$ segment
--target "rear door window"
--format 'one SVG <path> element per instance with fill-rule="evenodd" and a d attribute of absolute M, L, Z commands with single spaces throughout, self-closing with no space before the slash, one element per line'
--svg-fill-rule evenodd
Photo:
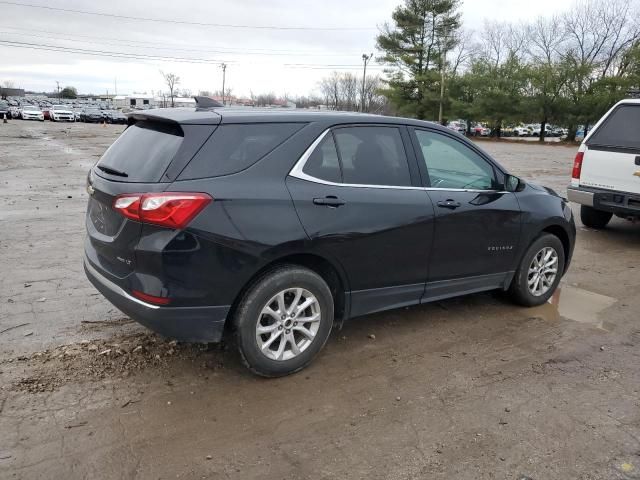
<path fill-rule="evenodd" d="M 334 130 L 335 140 L 342 163 L 344 183 L 351 184 L 397 186 L 411 186 L 411 181 L 407 159 L 401 135 L 399 129 L 395 127 L 363 126 L 339 128 Z"/>
<path fill-rule="evenodd" d="M 607 118 L 604 122 L 593 134 L 587 142 L 587 146 L 615 147 L 637 150 L 640 150 L 640 105 L 619 105 Z"/>
<path fill-rule="evenodd" d="M 341 183 L 341 171 L 340 164 L 334 139 L 330 131 L 315 149 L 305 164 L 302 172 L 315 178 L 335 183 Z"/>
<path fill-rule="evenodd" d="M 158 182 L 183 142 L 183 132 L 179 127 L 155 122 L 139 122 L 127 128 L 105 153 L 96 165 L 97 169 L 96 173 L 124 182 Z"/>
<path fill-rule="evenodd" d="M 233 174 L 248 168 L 269 153 L 303 127 L 302 123 L 261 123 L 257 124 L 229 124 L 219 126 L 181 174 L 178 180 L 183 180 L 212 177 Z"/>

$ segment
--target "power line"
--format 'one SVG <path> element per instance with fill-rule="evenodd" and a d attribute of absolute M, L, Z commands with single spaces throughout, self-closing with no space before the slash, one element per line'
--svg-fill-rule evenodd
<path fill-rule="evenodd" d="M 145 17 L 130 16 L 101 12 L 94 12 L 90 11 L 40 5 L 6 1 L 0 0 L 0 4 L 62 12 L 122 19 L 148 22 L 178 24 L 198 26 L 246 29 L 280 30 L 285 31 L 289 30 L 296 31 L 308 31 L 312 30 L 319 31 L 367 31 L 376 30 L 376 27 L 324 27 L 302 26 L 283 26 L 261 25 L 227 24 L 198 22 Z"/>
<path fill-rule="evenodd" d="M 0 44 L 9 47 L 22 48 L 70 53 L 84 54 L 89 55 L 140 60 L 156 60 L 172 62 L 202 63 L 211 64 L 216 64 L 221 62 L 221 60 L 190 58 L 167 56 L 150 55 L 142 54 L 133 54 L 124 52 L 120 52 L 97 50 L 90 50 L 73 47 L 67 47 L 45 44 L 22 42 L 4 40 L 0 40 Z"/>
<path fill-rule="evenodd" d="M 74 37 L 94 39 L 94 41 L 82 40 L 86 43 L 123 47 L 142 48 L 152 48 L 155 50 L 180 51 L 184 52 L 247 55 L 274 56 L 293 56 L 297 55 L 304 56 L 332 57 L 337 56 L 344 56 L 353 57 L 353 55 L 348 53 L 308 53 L 291 51 L 290 53 L 278 52 L 261 51 L 249 49 L 243 51 L 239 49 L 229 49 L 226 47 L 217 47 L 220 49 L 193 49 L 168 46 L 164 47 L 159 45 L 168 45 L 149 42 L 141 42 L 103 37 L 63 33 L 61 34 L 70 37 Z M 0 31 L 0 34 L 9 35 L 17 35 L 63 41 L 68 41 L 73 42 L 79 40 L 72 38 L 65 38 L 51 35 L 58 35 L 58 32 L 54 32 L 40 31 L 43 33 L 49 33 L 49 35 L 41 35 L 30 33 L 20 33 Z M 9 27 L 0 26 L 2 28 L 13 28 Z M 114 41 L 122 43 L 110 43 Z M 139 43 L 142 45 L 135 45 Z"/>
<path fill-rule="evenodd" d="M 203 64 L 214 64 L 229 63 L 238 64 L 238 62 L 223 60 L 200 58 L 138 54 L 123 52 L 99 50 L 92 50 L 73 47 L 67 47 L 48 44 L 0 40 L 0 45 L 8 47 L 21 48 L 68 53 L 132 60 L 163 61 L 172 62 Z M 361 65 L 345 64 L 316 64 L 294 63 L 279 64 L 280 66 L 292 68 L 327 69 L 359 69 Z"/>

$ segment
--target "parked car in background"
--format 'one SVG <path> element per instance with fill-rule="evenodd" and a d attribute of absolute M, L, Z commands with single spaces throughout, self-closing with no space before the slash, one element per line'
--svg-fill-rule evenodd
<path fill-rule="evenodd" d="M 456 121 L 452 121 L 447 124 L 446 128 L 457 132 L 463 135 L 467 134 L 466 133 L 466 124 L 462 122 Z"/>
<path fill-rule="evenodd" d="M 226 329 L 235 335 L 243 360 L 254 373 L 270 377 L 292 374 L 308 365 L 325 344 L 334 324 L 362 315 L 485 290 L 508 290 L 515 301 L 525 306 L 543 305 L 553 294 L 571 260 L 576 230 L 568 203 L 554 191 L 516 178 L 472 142 L 438 125 L 411 119 L 347 113 L 219 109 L 164 109 L 130 113 L 131 124 L 89 172 L 84 267 L 89 280 L 109 301 L 135 320 L 167 336 L 191 342 L 218 342 Z"/>
<path fill-rule="evenodd" d="M 50 121 L 67 121 L 71 122 L 75 121 L 75 115 L 73 111 L 68 107 L 64 105 L 53 105 L 50 109 Z"/>
<path fill-rule="evenodd" d="M 513 135 L 516 136 L 523 137 L 527 137 L 531 136 L 532 132 L 532 130 L 525 126 L 518 126 L 513 128 Z"/>
<path fill-rule="evenodd" d="M 104 121 L 104 115 L 102 111 L 98 109 L 94 108 L 88 108 L 84 109 L 81 115 L 81 121 L 89 123 L 98 123 Z"/>
<path fill-rule="evenodd" d="M 107 123 L 114 124 L 126 124 L 127 122 L 127 116 L 120 112 L 120 111 L 115 110 L 105 111 L 105 115 Z"/>
<path fill-rule="evenodd" d="M 614 215 L 632 220 L 640 219 L 640 136 L 637 129 L 640 124 L 640 99 L 630 99 L 621 101 L 605 114 L 582 142 L 574 161 L 571 184 L 567 191 L 570 200 L 581 205 L 581 220 L 584 225 L 593 228 L 604 228 Z"/>
<path fill-rule="evenodd" d="M 9 109 L 9 113 L 11 117 L 11 118 L 16 119 L 20 118 L 20 107 L 18 106 L 10 106 Z"/>
<path fill-rule="evenodd" d="M 74 108 L 73 111 L 74 115 L 74 119 L 76 122 L 80 122 L 81 121 L 82 109 L 80 108 Z"/>
<path fill-rule="evenodd" d="M 546 125 L 545 126 L 545 137 L 554 137 L 559 136 L 559 135 L 554 127 L 548 124 Z M 540 137 L 540 134 L 541 130 L 540 125 L 536 125 L 531 132 L 531 135 L 535 137 Z"/>
<path fill-rule="evenodd" d="M 45 119 L 44 113 L 37 107 L 32 105 L 26 105 L 20 108 L 20 118 L 24 120 L 35 120 L 44 121 Z"/>
<path fill-rule="evenodd" d="M 44 119 L 46 119 L 50 120 L 50 106 L 45 106 L 47 105 L 43 106 L 42 106 L 39 108 L 44 117 Z"/>
<path fill-rule="evenodd" d="M 477 136 L 486 137 L 490 136 L 491 130 L 491 129 L 480 124 L 478 124 L 473 127 L 472 126 L 471 132 L 473 136 Z"/>
<path fill-rule="evenodd" d="M 6 118 L 6 119 L 10 119 L 11 118 L 10 109 L 8 102 L 4 100 L 0 99 L 0 120 Z"/>

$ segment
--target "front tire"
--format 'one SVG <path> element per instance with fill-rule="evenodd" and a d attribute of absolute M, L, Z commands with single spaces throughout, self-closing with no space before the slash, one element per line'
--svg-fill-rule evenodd
<path fill-rule="evenodd" d="M 325 344 L 332 329 L 334 313 L 334 304 L 331 292 L 325 281 L 316 273 L 303 267 L 292 265 L 286 265 L 267 272 L 255 282 L 242 298 L 237 308 L 234 320 L 238 347 L 244 363 L 252 372 L 265 377 L 278 377 L 294 373 L 308 366 Z"/>
<path fill-rule="evenodd" d="M 519 304 L 528 307 L 540 305 L 548 301 L 554 293 L 564 273 L 565 259 L 563 245 L 559 238 L 552 234 L 544 233 L 535 239 L 524 255 L 520 265 L 515 274 L 508 292 L 514 301 Z"/>
<path fill-rule="evenodd" d="M 613 212 L 607 212 L 595 209 L 592 207 L 581 205 L 581 209 L 580 213 L 581 221 L 586 227 L 597 229 L 601 229 L 605 228 L 613 216 Z"/>

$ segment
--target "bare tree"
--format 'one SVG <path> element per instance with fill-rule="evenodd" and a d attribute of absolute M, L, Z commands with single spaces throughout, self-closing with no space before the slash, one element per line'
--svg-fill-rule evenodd
<path fill-rule="evenodd" d="M 323 78 L 320 83 L 320 89 L 322 93 L 326 100 L 327 107 L 335 110 L 339 110 L 340 100 L 340 74 L 337 72 L 332 72 L 332 74 L 328 77 Z"/>
<path fill-rule="evenodd" d="M 159 71 L 163 77 L 166 84 L 169 89 L 169 92 L 171 100 L 171 107 L 174 107 L 174 103 L 175 91 L 176 87 L 180 84 L 180 77 L 173 73 L 164 73 L 163 71 Z"/>
<path fill-rule="evenodd" d="M 535 63 L 543 63 L 550 66 L 556 59 L 563 55 L 563 51 L 567 38 L 566 34 L 562 28 L 560 17 L 554 16 L 552 17 L 539 17 L 531 24 L 527 28 L 526 32 L 528 41 L 527 52 Z"/>
<path fill-rule="evenodd" d="M 506 47 L 508 31 L 509 29 L 508 24 L 504 23 L 485 21 L 484 29 L 482 33 L 482 53 L 485 59 L 496 68 L 502 63 L 503 58 L 507 56 L 505 51 Z"/>
<path fill-rule="evenodd" d="M 381 92 L 383 85 L 383 81 L 379 75 L 367 76 L 365 88 L 365 112 L 374 113 L 383 113 L 386 109 L 388 105 L 387 99 Z"/>
<path fill-rule="evenodd" d="M 468 62 L 473 58 L 481 53 L 481 46 L 473 41 L 474 31 L 468 30 L 460 33 L 455 46 L 449 53 L 450 60 L 447 61 L 450 65 L 449 69 L 452 75 L 456 75 L 460 70 L 467 66 Z"/>
<path fill-rule="evenodd" d="M 481 36 L 481 45 L 476 48 L 475 52 L 496 69 L 505 61 L 509 58 L 516 58 L 520 59 L 524 56 L 528 39 L 527 36 L 527 25 L 505 23 L 486 21 Z"/>
<path fill-rule="evenodd" d="M 339 109 L 348 111 L 357 110 L 358 102 L 358 98 L 359 82 L 357 76 L 351 73 L 347 72 L 339 76 L 339 84 L 340 100 Z"/>
<path fill-rule="evenodd" d="M 270 92 L 268 93 L 260 94 L 255 97 L 255 104 L 258 106 L 267 106 L 274 105 L 275 102 L 277 98 L 274 92 Z"/>

